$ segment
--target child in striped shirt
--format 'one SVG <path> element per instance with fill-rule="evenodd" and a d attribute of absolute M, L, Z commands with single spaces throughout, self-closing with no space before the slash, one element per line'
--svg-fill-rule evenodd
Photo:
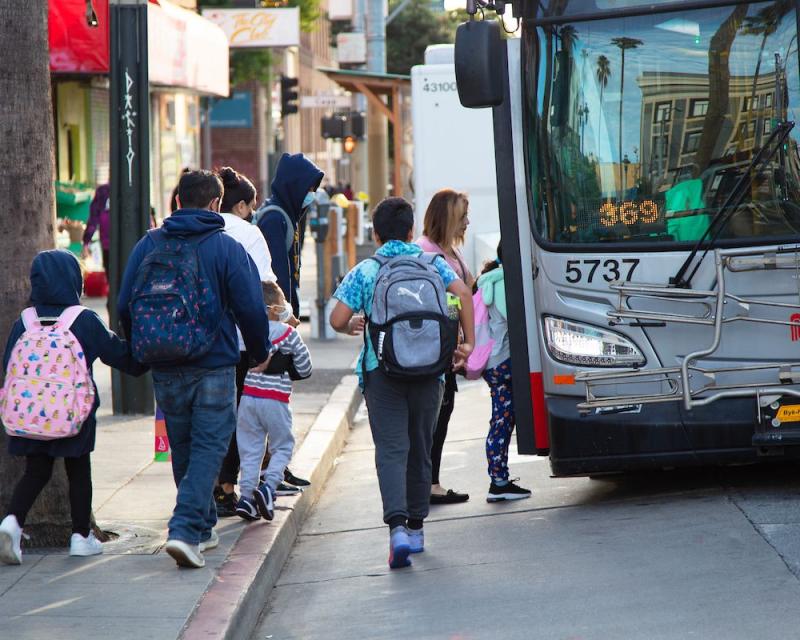
<path fill-rule="evenodd" d="M 273 520 L 275 490 L 284 477 L 284 471 L 292 456 L 294 445 L 292 430 L 292 413 L 289 405 L 292 387 L 292 378 L 301 379 L 311 376 L 312 364 L 308 349 L 297 331 L 285 322 L 291 317 L 292 311 L 278 285 L 273 282 L 261 282 L 270 322 L 270 341 L 276 351 L 293 356 L 293 373 L 271 374 L 248 372 L 245 379 L 242 397 L 239 405 L 236 435 L 240 458 L 240 485 L 241 497 L 236 507 L 236 513 L 245 520 L 252 521 L 262 517 L 268 520 Z M 260 483 L 259 479 L 267 438 L 271 458 Z"/>

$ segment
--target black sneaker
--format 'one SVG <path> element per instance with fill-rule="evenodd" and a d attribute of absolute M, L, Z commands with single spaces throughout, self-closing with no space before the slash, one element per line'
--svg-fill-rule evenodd
<path fill-rule="evenodd" d="M 306 487 L 311 485 L 310 481 L 295 476 L 291 472 L 287 466 L 284 472 L 284 479 L 286 483 L 299 487 Z"/>
<path fill-rule="evenodd" d="M 525 499 L 531 497 L 532 492 L 515 484 L 515 479 L 502 486 L 496 485 L 493 481 L 490 485 L 489 491 L 487 495 L 487 502 L 491 503 L 509 500 L 514 500 Z"/>
<path fill-rule="evenodd" d="M 220 486 L 214 489 L 214 495 L 217 514 L 218 518 L 225 518 L 237 515 L 236 508 L 239 498 L 235 492 L 230 494 L 225 493 Z"/>
<path fill-rule="evenodd" d="M 293 496 L 302 493 L 303 489 L 297 486 L 291 485 L 284 482 L 280 482 L 277 487 L 275 493 L 276 496 Z"/>

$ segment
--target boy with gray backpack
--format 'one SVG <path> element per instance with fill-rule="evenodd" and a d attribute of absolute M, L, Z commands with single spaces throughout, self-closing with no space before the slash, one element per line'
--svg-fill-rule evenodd
<path fill-rule="evenodd" d="M 402 198 L 394 197 L 380 201 L 373 213 L 374 238 L 378 246 L 375 256 L 361 262 L 348 273 L 334 294 L 338 302 L 330 317 L 330 324 L 337 331 L 354 335 L 364 332 L 365 345 L 356 368 L 364 392 L 376 454 L 376 467 L 383 506 L 384 521 L 390 528 L 389 568 L 410 566 L 409 554 L 424 551 L 423 519 L 428 515 L 431 478 L 431 444 L 442 395 L 442 375 L 451 365 L 460 369 L 473 349 L 474 333 L 471 292 L 441 256 L 423 253 L 419 246 L 412 243 L 414 218 L 411 204 Z M 447 291 L 460 299 L 459 315 L 465 339 L 457 346 L 458 322 L 449 316 Z"/>

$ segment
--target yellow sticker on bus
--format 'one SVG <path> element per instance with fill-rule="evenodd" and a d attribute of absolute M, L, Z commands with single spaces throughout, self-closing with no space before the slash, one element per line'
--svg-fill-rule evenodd
<path fill-rule="evenodd" d="M 796 422 L 800 421 L 800 405 L 786 405 L 780 407 L 776 417 L 782 422 Z"/>

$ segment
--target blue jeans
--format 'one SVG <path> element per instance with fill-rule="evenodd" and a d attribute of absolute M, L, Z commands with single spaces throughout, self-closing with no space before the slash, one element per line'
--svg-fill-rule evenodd
<path fill-rule="evenodd" d="M 209 538 L 217 520 L 213 491 L 215 481 L 236 425 L 236 410 L 235 366 L 212 369 L 184 367 L 167 371 L 152 371 L 156 400 L 164 414 L 171 452 L 174 479 L 178 489 L 176 505 L 169 523 L 169 537 L 194 545 Z"/>

